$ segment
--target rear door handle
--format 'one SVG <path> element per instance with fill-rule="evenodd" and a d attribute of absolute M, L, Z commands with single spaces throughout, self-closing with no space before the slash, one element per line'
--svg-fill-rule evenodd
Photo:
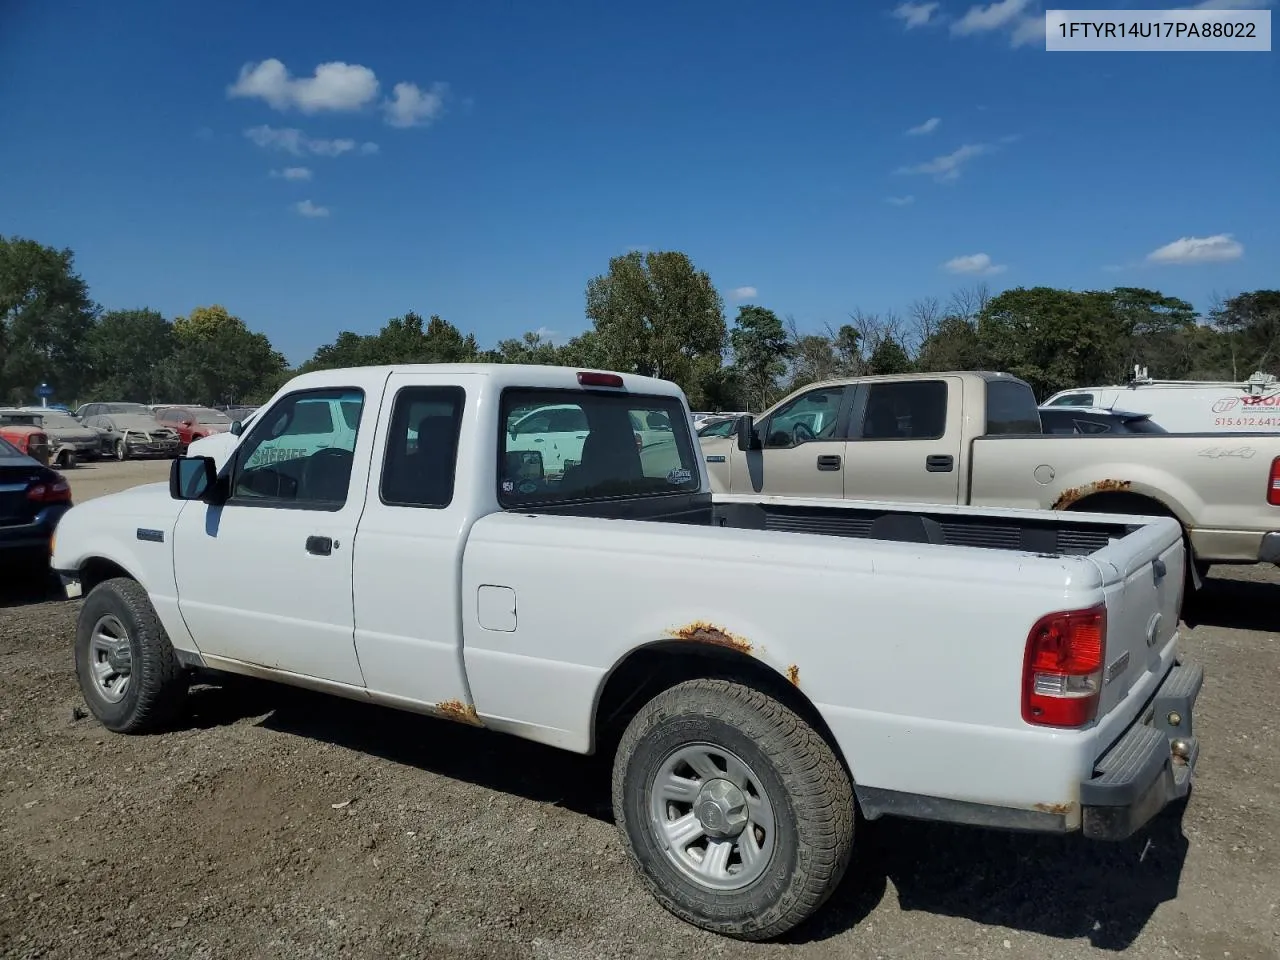
<path fill-rule="evenodd" d="M 819 455 L 817 458 L 817 469 L 821 471 L 832 471 L 840 469 L 841 459 L 840 455 Z"/>
<path fill-rule="evenodd" d="M 926 470 L 929 472 L 952 472 L 954 465 L 954 457 L 950 455 L 929 455 L 926 459 Z"/>
<path fill-rule="evenodd" d="M 329 556 L 332 551 L 332 538 L 325 536 L 317 536 L 313 535 L 306 538 L 306 549 L 308 553 L 321 556 Z"/>

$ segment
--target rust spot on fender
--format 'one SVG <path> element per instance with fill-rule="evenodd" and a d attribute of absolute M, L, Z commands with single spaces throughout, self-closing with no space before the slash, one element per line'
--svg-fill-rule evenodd
<path fill-rule="evenodd" d="M 1037 803 L 1033 806 L 1036 810 L 1044 813 L 1065 816 L 1071 812 L 1073 804 L 1069 803 Z"/>
<path fill-rule="evenodd" d="M 799 687 L 799 669 L 797 664 L 790 664 L 786 670 L 786 674 L 789 681 L 795 686 Z"/>
<path fill-rule="evenodd" d="M 444 718 L 473 725 L 481 725 L 474 705 L 465 704 L 458 699 L 444 701 L 436 705 L 436 712 Z"/>
<path fill-rule="evenodd" d="M 1131 480 L 1104 479 L 1092 483 L 1064 490 L 1052 504 L 1052 510 L 1062 510 L 1091 495 L 1102 493 L 1127 492 L 1131 486 Z"/>
<path fill-rule="evenodd" d="M 701 621 L 697 621 L 679 628 L 674 632 L 677 639 L 726 647 L 745 653 L 752 653 L 752 644 L 745 639 L 737 636 L 719 626 Z"/>

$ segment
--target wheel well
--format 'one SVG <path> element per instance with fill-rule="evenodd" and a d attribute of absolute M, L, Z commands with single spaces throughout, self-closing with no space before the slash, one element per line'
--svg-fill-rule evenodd
<path fill-rule="evenodd" d="M 107 580 L 119 577 L 137 580 L 130 573 L 118 564 L 104 558 L 95 557 L 86 561 L 81 565 L 79 573 L 83 595 L 87 595 L 96 585 Z"/>
<path fill-rule="evenodd" d="M 713 678 L 731 680 L 757 689 L 793 710 L 825 739 L 852 779 L 847 762 L 824 718 L 797 685 L 749 654 L 732 649 L 672 640 L 649 645 L 634 651 L 613 669 L 597 700 L 593 733 L 593 753 L 611 757 L 626 726 L 639 710 L 656 695 L 677 684 L 692 679 Z"/>
<path fill-rule="evenodd" d="M 1103 492 L 1084 497 L 1065 508 L 1071 511 L 1167 516 L 1177 519 L 1176 514 L 1168 507 L 1155 498 L 1142 494 L 1123 492 Z"/>

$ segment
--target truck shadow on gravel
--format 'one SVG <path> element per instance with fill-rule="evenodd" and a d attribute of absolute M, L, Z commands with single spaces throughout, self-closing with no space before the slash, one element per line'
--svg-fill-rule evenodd
<path fill-rule="evenodd" d="M 858 821 L 854 862 L 844 882 L 821 912 L 785 939 L 790 943 L 826 940 L 863 921 L 880 903 L 892 881 L 902 912 L 920 911 L 1067 940 L 1085 940 L 1097 949 L 1124 951 L 1136 940 L 1160 904 L 1175 898 L 1189 844 L 1181 829 L 1179 807 L 1169 809 L 1138 835 L 1122 843 L 1089 842 L 1078 836 L 1052 837 L 901 820 Z"/>
<path fill-rule="evenodd" d="M 1185 619 L 1189 626 L 1204 626 L 1264 632 L 1280 632 L 1280 585 L 1256 580 L 1209 576 L 1205 581 L 1203 589 L 1188 606 Z"/>
<path fill-rule="evenodd" d="M 1132 944 L 1160 904 L 1176 897 L 1188 843 L 1181 830 L 1180 808 L 1172 808 L 1129 842 L 1110 843 L 897 820 L 859 821 L 854 861 L 844 882 L 819 914 L 784 938 L 784 942 L 799 943 L 828 940 L 867 920 L 893 886 L 901 909 L 956 917 L 1062 939 L 1084 939 L 1097 948 L 1120 951 Z M 276 732 L 321 741 L 427 772 L 560 807 L 612 824 L 609 762 L 599 757 L 584 757 L 491 731 L 262 682 L 231 678 L 228 689 L 208 688 L 194 691 L 192 725 L 214 726 L 260 716 L 259 727 Z"/>

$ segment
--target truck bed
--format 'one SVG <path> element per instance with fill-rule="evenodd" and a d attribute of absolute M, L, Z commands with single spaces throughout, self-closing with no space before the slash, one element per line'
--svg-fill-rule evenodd
<path fill-rule="evenodd" d="M 727 494 L 713 495 L 700 494 L 687 497 L 648 498 L 538 507 L 528 512 L 690 524 L 902 542 L 916 542 L 1065 556 L 1087 556 L 1137 531 L 1143 524 L 1126 517 L 1004 508 L 957 507 L 948 505 L 893 503 Z"/>

